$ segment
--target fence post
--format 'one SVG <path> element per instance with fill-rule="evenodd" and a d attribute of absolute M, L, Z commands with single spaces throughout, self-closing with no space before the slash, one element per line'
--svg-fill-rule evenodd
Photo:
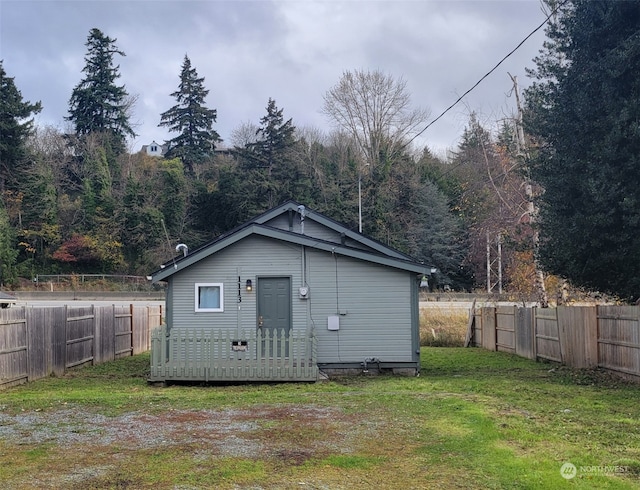
<path fill-rule="evenodd" d="M 573 347 L 569 342 L 570 337 L 568 330 L 570 328 L 568 311 L 564 311 L 569 307 L 561 306 L 556 308 L 557 318 L 558 334 L 562 363 L 569 366 L 574 366 L 574 360 Z"/>
<path fill-rule="evenodd" d="M 100 361 L 95 359 L 98 354 L 100 350 L 98 345 L 96 347 L 97 336 L 98 322 L 95 305 L 91 305 L 91 312 L 93 320 L 93 329 L 92 327 L 93 334 L 91 356 L 91 364 L 94 365 L 99 364 Z"/>
<path fill-rule="evenodd" d="M 130 330 L 131 334 L 130 335 L 130 340 L 129 344 L 131 356 L 133 356 L 137 346 L 135 344 L 136 333 L 134 330 L 135 323 L 134 318 L 134 308 L 133 303 L 129 305 Z"/>
<path fill-rule="evenodd" d="M 536 311 L 536 307 L 532 307 L 530 310 L 529 318 L 531 330 L 532 354 L 532 359 L 537 361 L 538 356 L 537 345 L 537 328 Z"/>
<path fill-rule="evenodd" d="M 483 311 L 485 307 L 481 307 L 475 309 L 473 322 L 474 324 L 472 340 L 472 345 L 475 347 L 483 347 L 483 327 L 482 325 Z"/>
<path fill-rule="evenodd" d="M 25 308 L 23 307 L 24 316 L 25 322 L 24 326 L 25 330 L 26 350 L 26 364 L 27 382 L 31 381 L 31 376 L 30 376 L 32 369 L 31 358 L 33 346 L 31 335 L 32 335 L 30 322 L 27 321 L 26 312 Z"/>

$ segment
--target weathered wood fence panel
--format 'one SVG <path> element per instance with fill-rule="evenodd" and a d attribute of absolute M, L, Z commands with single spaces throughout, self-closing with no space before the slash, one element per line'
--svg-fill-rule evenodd
<path fill-rule="evenodd" d="M 560 342 L 563 358 L 563 362 L 568 365 L 579 368 L 591 368 L 597 366 L 597 318 L 596 314 L 597 310 L 595 307 L 562 307 L 556 308 L 559 328 Z"/>
<path fill-rule="evenodd" d="M 496 351 L 496 321 L 495 308 L 481 308 L 482 334 L 482 345 L 485 349 Z"/>
<path fill-rule="evenodd" d="M 515 353 L 520 356 L 536 360 L 536 350 L 535 333 L 533 327 L 534 318 L 533 313 L 533 309 L 530 308 L 518 307 L 516 311 L 515 330 Z"/>
<path fill-rule="evenodd" d="M 640 375 L 640 307 L 636 306 L 615 307 L 607 306 L 600 306 L 597 311 L 598 331 L 598 337 L 597 341 L 600 366 L 627 374 Z"/>
<path fill-rule="evenodd" d="M 31 309 L 27 309 L 22 312 L 26 327 L 28 325 L 29 344 L 29 366 L 28 379 L 37 379 L 48 376 L 53 370 L 53 354 L 52 343 L 47 340 L 53 339 L 53 331 L 56 325 L 55 311 L 51 310 L 35 311 Z M 62 309 L 57 313 L 62 317 Z"/>
<path fill-rule="evenodd" d="M 51 375 L 62 375 L 68 369 L 86 364 L 99 364 L 120 357 L 140 353 L 150 349 L 151 331 L 162 324 L 162 306 L 138 306 L 131 305 L 123 307 L 110 306 L 98 307 L 9 308 L 0 310 L 0 389 Z"/>
<path fill-rule="evenodd" d="M 534 315 L 535 345 L 537 357 L 557 362 L 563 362 L 562 351 L 560 343 L 560 339 L 557 315 L 556 309 L 546 308 L 536 308 Z"/>
<path fill-rule="evenodd" d="M 66 359 L 65 368 L 70 368 L 88 363 L 93 363 L 94 359 L 93 353 L 94 351 L 95 328 L 94 330 L 95 319 L 94 308 L 92 307 L 70 308 L 67 309 L 67 314 L 66 325 L 67 329 L 66 336 Z"/>
<path fill-rule="evenodd" d="M 516 349 L 515 335 L 516 313 L 516 307 L 512 306 L 498 306 L 495 311 L 496 319 L 495 323 L 496 335 L 496 350 L 506 352 L 515 353 Z"/>
<path fill-rule="evenodd" d="M 132 311 L 129 307 L 121 307 L 114 307 L 114 320 L 115 326 L 114 343 L 114 353 L 116 358 L 130 356 L 133 352 L 133 329 L 132 320 L 133 316 Z"/>
<path fill-rule="evenodd" d="M 96 351 L 94 355 L 94 359 L 96 364 L 107 362 L 115 359 L 114 350 L 114 315 L 113 306 L 100 307 L 95 309 L 95 339 Z"/>
<path fill-rule="evenodd" d="M 474 312 L 474 320 L 475 330 L 472 336 L 472 345 L 481 346 L 487 349 L 514 352 L 518 355 L 532 359 L 544 359 L 562 363 L 573 367 L 584 368 L 600 367 L 633 377 L 640 381 L 640 306 L 604 306 L 574 307 L 542 308 L 518 308 L 512 307 L 500 308 L 486 307 Z"/>
<path fill-rule="evenodd" d="M 32 320 L 38 317 L 38 321 L 52 321 L 51 333 L 52 337 L 51 343 L 52 353 L 52 373 L 58 376 L 63 375 L 66 369 L 66 362 L 67 316 L 67 306 L 54 308 L 31 308 L 27 309 L 27 319 Z M 45 337 L 42 341 L 47 345 L 48 339 Z M 28 322 L 31 326 L 31 321 Z"/>
<path fill-rule="evenodd" d="M 24 310 L 13 309 L 4 314 L 0 323 L 0 372 L 5 373 L 0 378 L 1 387 L 12 386 L 27 380 L 29 373 L 29 337 L 26 322 L 24 318 Z"/>
<path fill-rule="evenodd" d="M 135 309 L 131 308 L 132 342 L 133 355 L 135 355 L 150 350 L 150 334 L 153 329 L 158 326 L 154 321 L 156 317 L 152 317 L 148 309 Z M 148 329 L 144 327 L 148 325 Z"/>

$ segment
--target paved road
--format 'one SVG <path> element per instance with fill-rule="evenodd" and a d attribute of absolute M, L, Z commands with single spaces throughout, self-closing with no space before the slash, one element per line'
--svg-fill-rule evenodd
<path fill-rule="evenodd" d="M 73 307 L 98 306 L 106 306 L 115 305 L 119 306 L 132 304 L 137 305 L 146 305 L 155 306 L 160 305 L 165 306 L 165 301 L 161 300 L 106 300 L 102 301 L 98 300 L 79 300 L 68 299 L 64 300 L 18 300 L 14 307 L 24 306 L 31 307 L 58 307 L 66 305 Z M 437 309 L 449 311 L 458 311 L 463 310 L 467 311 L 472 307 L 472 302 L 464 301 L 421 301 L 419 304 L 420 308 L 424 308 Z M 475 307 L 488 306 L 504 306 L 515 305 L 522 306 L 522 303 L 508 302 L 477 302 Z"/>
<path fill-rule="evenodd" d="M 70 307 L 84 307 L 93 305 L 98 306 L 109 306 L 113 305 L 120 306 L 133 304 L 137 306 L 150 306 L 165 305 L 165 301 L 139 300 L 110 300 L 106 301 L 88 300 L 19 300 L 13 307 L 18 307 L 22 306 L 31 307 L 59 307 L 67 305 Z"/>
<path fill-rule="evenodd" d="M 421 309 L 436 309 L 449 312 L 469 311 L 473 303 L 470 301 L 420 301 L 419 305 Z M 476 304 L 476 308 L 487 306 L 523 306 L 523 302 L 502 302 L 478 301 Z M 529 307 L 537 305 L 534 303 L 528 303 L 525 305 Z"/>

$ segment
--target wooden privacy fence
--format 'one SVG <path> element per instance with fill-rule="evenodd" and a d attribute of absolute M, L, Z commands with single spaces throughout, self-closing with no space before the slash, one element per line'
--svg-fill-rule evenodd
<path fill-rule="evenodd" d="M 151 331 L 162 323 L 162 306 L 113 306 L 91 307 L 13 308 L 0 310 L 0 389 L 52 375 L 62 375 L 67 369 L 84 364 L 97 364 L 148 351 L 151 343 Z"/>
<path fill-rule="evenodd" d="M 532 359 L 546 359 L 579 368 L 601 367 L 622 374 L 631 376 L 640 381 L 640 306 L 597 306 L 544 308 L 528 308 L 512 306 L 478 308 L 474 311 L 469 334 L 470 344 L 491 350 L 509 352 Z"/>

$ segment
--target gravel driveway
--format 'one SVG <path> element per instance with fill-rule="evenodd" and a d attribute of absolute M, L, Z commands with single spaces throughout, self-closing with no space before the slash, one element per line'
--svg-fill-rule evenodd
<path fill-rule="evenodd" d="M 276 458 L 292 465 L 302 464 L 308 459 L 330 453 L 348 453 L 354 450 L 360 437 L 371 437 L 379 428 L 371 418 L 348 414 L 334 407 L 306 405 L 265 405 L 243 409 L 205 410 L 182 410 L 172 409 L 151 413 L 131 412 L 116 416 L 109 416 L 89 412 L 80 407 L 66 406 L 60 409 L 19 413 L 15 415 L 4 413 L 0 405 L 0 441 L 12 445 L 27 445 L 34 448 L 46 448 L 55 447 L 68 455 L 69 466 L 41 472 L 14 486 L 9 482 L 4 484 L 4 490 L 15 488 L 80 488 L 101 472 L 107 472 L 116 461 L 105 461 L 95 457 L 95 464 L 80 466 L 72 463 L 75 454 L 102 453 L 101 448 L 112 454 L 117 447 L 117 453 L 170 447 L 189 448 L 193 457 L 211 458 L 226 457 L 257 458 Z M 301 432 L 312 435 L 302 441 L 295 439 Z"/>

